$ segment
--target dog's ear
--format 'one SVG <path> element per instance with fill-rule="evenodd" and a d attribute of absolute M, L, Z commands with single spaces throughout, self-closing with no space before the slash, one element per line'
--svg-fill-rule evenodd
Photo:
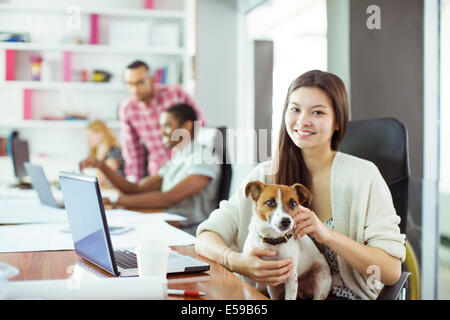
<path fill-rule="evenodd" d="M 307 188 L 303 185 L 299 183 L 297 183 L 293 185 L 292 184 L 291 188 L 295 188 L 296 192 L 297 192 L 300 204 L 300 205 L 308 207 L 310 207 L 312 200 L 312 195 L 309 189 Z"/>
<path fill-rule="evenodd" d="M 265 185 L 263 182 L 259 181 L 251 181 L 246 185 L 245 192 L 246 197 L 250 196 L 248 195 L 250 194 L 255 201 L 258 199 L 261 193 L 261 192 L 265 186 Z"/>

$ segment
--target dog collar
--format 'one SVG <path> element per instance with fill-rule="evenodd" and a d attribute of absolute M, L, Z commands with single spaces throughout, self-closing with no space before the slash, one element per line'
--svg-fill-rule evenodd
<path fill-rule="evenodd" d="M 271 245 L 276 245 L 288 242 L 288 240 L 292 237 L 292 233 L 289 234 L 281 236 L 283 237 L 276 238 L 264 237 L 258 234 L 258 235 L 261 239 L 263 243 L 267 243 Z"/>

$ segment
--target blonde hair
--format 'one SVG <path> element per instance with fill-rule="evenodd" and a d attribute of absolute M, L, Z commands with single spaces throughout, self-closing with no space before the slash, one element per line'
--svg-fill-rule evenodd
<path fill-rule="evenodd" d="M 88 124 L 87 129 L 98 133 L 103 133 L 103 142 L 106 143 L 109 148 L 114 147 L 119 147 L 120 145 L 118 141 L 113 133 L 103 121 L 99 120 L 94 120 Z M 97 148 L 90 148 L 89 153 L 90 157 L 94 157 L 95 159 L 97 152 Z"/>

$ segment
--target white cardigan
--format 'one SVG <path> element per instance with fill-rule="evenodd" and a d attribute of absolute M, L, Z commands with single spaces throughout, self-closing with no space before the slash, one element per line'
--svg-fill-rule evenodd
<path fill-rule="evenodd" d="M 332 214 L 334 222 L 334 230 L 360 243 L 380 248 L 403 262 L 405 258 L 405 235 L 400 233 L 399 227 L 400 217 L 396 214 L 389 189 L 376 166 L 371 162 L 343 153 L 337 152 L 332 164 L 330 182 L 330 195 Z M 241 252 L 248 233 L 248 227 L 252 216 L 253 204 L 251 197 L 245 198 L 245 186 L 250 181 L 259 180 L 270 184 L 271 160 L 256 166 L 239 186 L 236 193 L 228 200 L 221 201 L 219 208 L 213 211 L 207 220 L 200 224 L 197 230 L 197 237 L 203 230 L 209 230 L 218 233 L 229 247 L 237 252 Z M 376 299 L 381 289 L 370 288 L 362 275 L 338 256 L 338 263 L 341 276 L 347 287 L 363 299 Z"/>

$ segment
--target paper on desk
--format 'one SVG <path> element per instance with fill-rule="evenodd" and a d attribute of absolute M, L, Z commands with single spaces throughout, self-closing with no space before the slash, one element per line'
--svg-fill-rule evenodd
<path fill-rule="evenodd" d="M 167 278 L 155 276 L 154 277 L 138 278 L 109 278 L 94 280 L 76 280 L 70 278 L 66 280 L 46 280 L 24 281 L 14 281 L 9 283 L 9 287 L 7 299 L 33 299 L 56 300 L 77 300 L 81 299 L 88 300 L 98 300 L 102 299 L 113 300 L 119 299 L 123 300 L 128 299 L 136 299 L 159 300 L 167 298 Z"/>
<path fill-rule="evenodd" d="M 32 202 L 27 202 L 10 199 L 2 199 L 0 202 L 0 224 L 9 224 L 32 223 L 51 223 L 67 221 L 67 217 L 64 209 L 61 209 Z"/>
<path fill-rule="evenodd" d="M 30 197 L 28 198 L 9 198 L 1 199 L 0 197 L 0 206 L 3 204 L 11 205 L 16 204 L 38 205 L 41 204 L 41 203 L 38 198 Z"/>
<path fill-rule="evenodd" d="M 186 217 L 171 213 L 166 212 L 162 212 L 160 213 L 148 213 L 144 214 L 147 215 L 150 217 L 159 218 L 165 221 L 184 221 L 188 219 Z"/>
<path fill-rule="evenodd" d="M 126 223 L 126 222 L 139 220 L 144 221 L 151 221 L 154 219 L 159 219 L 165 221 L 183 221 L 187 220 L 185 217 L 175 214 L 165 212 L 155 213 L 143 213 L 122 209 L 114 209 L 112 210 L 105 210 L 107 217 L 108 222 L 111 221 L 118 222 L 122 222 Z"/>
<path fill-rule="evenodd" d="M 0 226 L 0 252 L 13 252 L 36 251 L 73 250 L 74 248 L 71 233 L 62 233 L 60 230 L 69 228 L 68 224 L 54 223 L 56 224 L 29 224 L 6 226 Z"/>
<path fill-rule="evenodd" d="M 155 220 L 153 221 L 144 223 L 128 224 L 128 226 L 133 226 L 135 230 L 120 235 L 111 237 L 114 248 L 132 248 L 136 247 L 138 242 L 144 240 L 165 240 L 170 246 L 185 245 L 190 245 L 195 243 L 195 237 L 187 233 L 160 220 Z"/>
<path fill-rule="evenodd" d="M 64 209 L 43 205 L 36 199 L 31 199 L 26 201 L 17 199 L 0 199 L 0 224 L 42 223 L 67 222 L 67 216 Z M 167 221 L 181 221 L 186 220 L 186 218 L 175 214 L 165 213 L 151 213 L 145 214 L 127 210 L 117 209 L 115 210 L 106 210 L 107 220 L 116 223 L 121 223 L 126 224 L 130 221 L 151 221 L 154 219 L 159 219 Z"/>
<path fill-rule="evenodd" d="M 0 252 L 48 251 L 61 250 L 74 250 L 71 233 L 61 232 L 69 228 L 68 223 L 53 223 L 51 224 L 33 224 L 4 226 L 0 226 Z M 153 219 L 146 222 L 137 220 L 127 222 L 126 224 L 114 223 L 114 226 L 125 226 L 134 228 L 131 231 L 117 235 L 111 235 L 111 239 L 113 244 L 114 249 L 135 247 L 140 240 L 165 239 L 169 245 L 189 245 L 195 243 L 195 237 L 181 230 L 174 227 L 159 219 Z M 108 222 L 111 227 L 112 223 Z"/>
<path fill-rule="evenodd" d="M 24 190 L 16 188 L 0 188 L 0 199 L 17 199 L 24 200 L 31 199 L 36 200 L 38 199 L 36 191 L 34 189 L 30 189 Z"/>

